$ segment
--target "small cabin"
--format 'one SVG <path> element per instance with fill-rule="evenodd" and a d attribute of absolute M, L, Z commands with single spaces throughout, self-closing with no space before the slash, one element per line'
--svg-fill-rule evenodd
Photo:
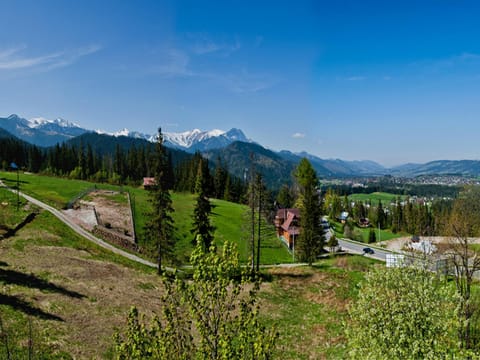
<path fill-rule="evenodd" d="M 156 184 L 155 179 L 154 177 L 144 177 L 143 180 L 143 186 L 145 190 L 148 190 L 152 188 Z"/>

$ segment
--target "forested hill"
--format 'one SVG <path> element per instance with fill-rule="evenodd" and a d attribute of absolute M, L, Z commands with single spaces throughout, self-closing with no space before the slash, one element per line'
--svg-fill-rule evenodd
<path fill-rule="evenodd" d="M 395 176 L 412 177 L 423 175 L 457 175 L 480 176 L 480 161 L 476 160 L 438 160 L 422 164 L 406 164 L 390 169 L 390 173 Z"/>
<path fill-rule="evenodd" d="M 7 169 L 12 162 L 20 165 L 18 166 L 23 166 L 23 164 L 28 164 L 31 171 L 38 171 L 39 167 L 35 164 L 41 164 L 41 149 L 24 141 L 19 139 L 7 131 L 0 128 L 0 167 L 6 169 Z"/>
<path fill-rule="evenodd" d="M 142 149 L 148 149 L 148 152 L 154 148 L 155 144 L 144 139 L 135 138 L 124 136 L 113 136 L 104 134 L 92 133 L 85 133 L 66 142 L 66 144 L 79 148 L 79 146 L 86 147 L 90 146 L 92 148 L 93 152 L 100 156 L 112 155 L 120 149 L 125 152 L 135 149 L 139 151 Z M 182 162 L 192 157 L 192 155 L 182 150 L 167 147 L 167 153 L 171 154 L 172 161 L 174 165 Z"/>
<path fill-rule="evenodd" d="M 254 171 L 261 173 L 267 185 L 272 188 L 280 188 L 281 185 L 291 181 L 292 173 L 296 167 L 297 163 L 283 158 L 273 151 L 266 149 L 259 145 L 254 143 L 235 142 L 224 148 L 212 150 L 203 153 L 203 155 L 213 162 L 220 158 L 227 167 L 229 172 L 235 176 L 241 178 L 247 177 L 252 166 L 251 155 L 253 155 L 254 163 Z"/>

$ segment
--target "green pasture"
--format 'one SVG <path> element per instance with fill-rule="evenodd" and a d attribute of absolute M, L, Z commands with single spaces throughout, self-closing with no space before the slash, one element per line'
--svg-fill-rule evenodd
<path fill-rule="evenodd" d="M 384 241 L 406 236 L 409 234 L 401 233 L 394 233 L 388 229 L 382 229 L 374 228 L 376 237 L 376 242 Z M 331 225 L 333 226 L 335 234 L 336 234 L 337 238 L 344 238 L 343 231 L 343 224 L 336 222 L 330 221 Z M 362 236 L 362 241 L 366 243 L 368 242 L 369 236 L 370 228 L 362 228 L 355 226 L 354 232 L 359 232 Z M 355 238 L 351 240 L 356 240 Z"/>
<path fill-rule="evenodd" d="M 404 195 L 400 195 L 391 193 L 379 192 L 375 192 L 368 194 L 352 194 L 348 196 L 349 200 L 354 201 L 360 201 L 365 202 L 369 201 L 375 206 L 381 201 L 383 205 L 387 205 L 395 201 L 399 197 L 404 200 L 407 197 Z"/>
<path fill-rule="evenodd" d="M 46 203 L 59 209 L 64 208 L 70 200 L 74 199 L 78 195 L 85 191 L 94 187 L 101 189 L 119 190 L 119 187 L 105 184 L 96 184 L 86 181 L 69 179 L 65 178 L 60 178 L 20 172 L 19 175 L 19 186 L 21 191 Z M 17 174 L 14 172 L 0 172 L 0 178 L 7 186 L 16 188 L 17 182 Z"/>

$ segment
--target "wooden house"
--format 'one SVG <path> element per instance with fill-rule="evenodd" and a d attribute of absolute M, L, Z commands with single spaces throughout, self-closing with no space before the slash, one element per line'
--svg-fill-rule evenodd
<path fill-rule="evenodd" d="M 293 249 L 295 240 L 299 235 L 301 230 L 300 225 L 300 210 L 295 208 L 289 209 L 279 209 L 275 217 L 275 224 L 277 235 L 280 238 L 287 244 L 290 249 Z"/>
<path fill-rule="evenodd" d="M 153 177 L 144 177 L 143 180 L 143 186 L 145 190 L 148 190 L 152 188 L 155 184 L 155 178 Z"/>

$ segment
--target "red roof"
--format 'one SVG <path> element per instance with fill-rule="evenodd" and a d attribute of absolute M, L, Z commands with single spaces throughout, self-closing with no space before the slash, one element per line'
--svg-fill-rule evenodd
<path fill-rule="evenodd" d="M 300 233 L 300 227 L 296 225 L 293 225 L 295 219 L 299 219 L 300 215 L 300 210 L 295 208 L 291 208 L 293 209 L 281 209 L 277 211 L 277 218 L 284 220 L 282 224 L 280 225 L 283 230 L 288 232 L 291 235 L 299 235 Z"/>
<path fill-rule="evenodd" d="M 288 218 L 288 214 L 291 213 L 295 215 L 298 219 L 300 216 L 300 210 L 297 208 L 284 208 L 286 209 L 281 209 L 277 210 L 277 212 L 276 217 L 280 219 L 284 219 L 284 220 Z"/>
<path fill-rule="evenodd" d="M 143 180 L 143 186 L 154 186 L 155 184 L 155 178 L 153 177 L 144 177 Z"/>

